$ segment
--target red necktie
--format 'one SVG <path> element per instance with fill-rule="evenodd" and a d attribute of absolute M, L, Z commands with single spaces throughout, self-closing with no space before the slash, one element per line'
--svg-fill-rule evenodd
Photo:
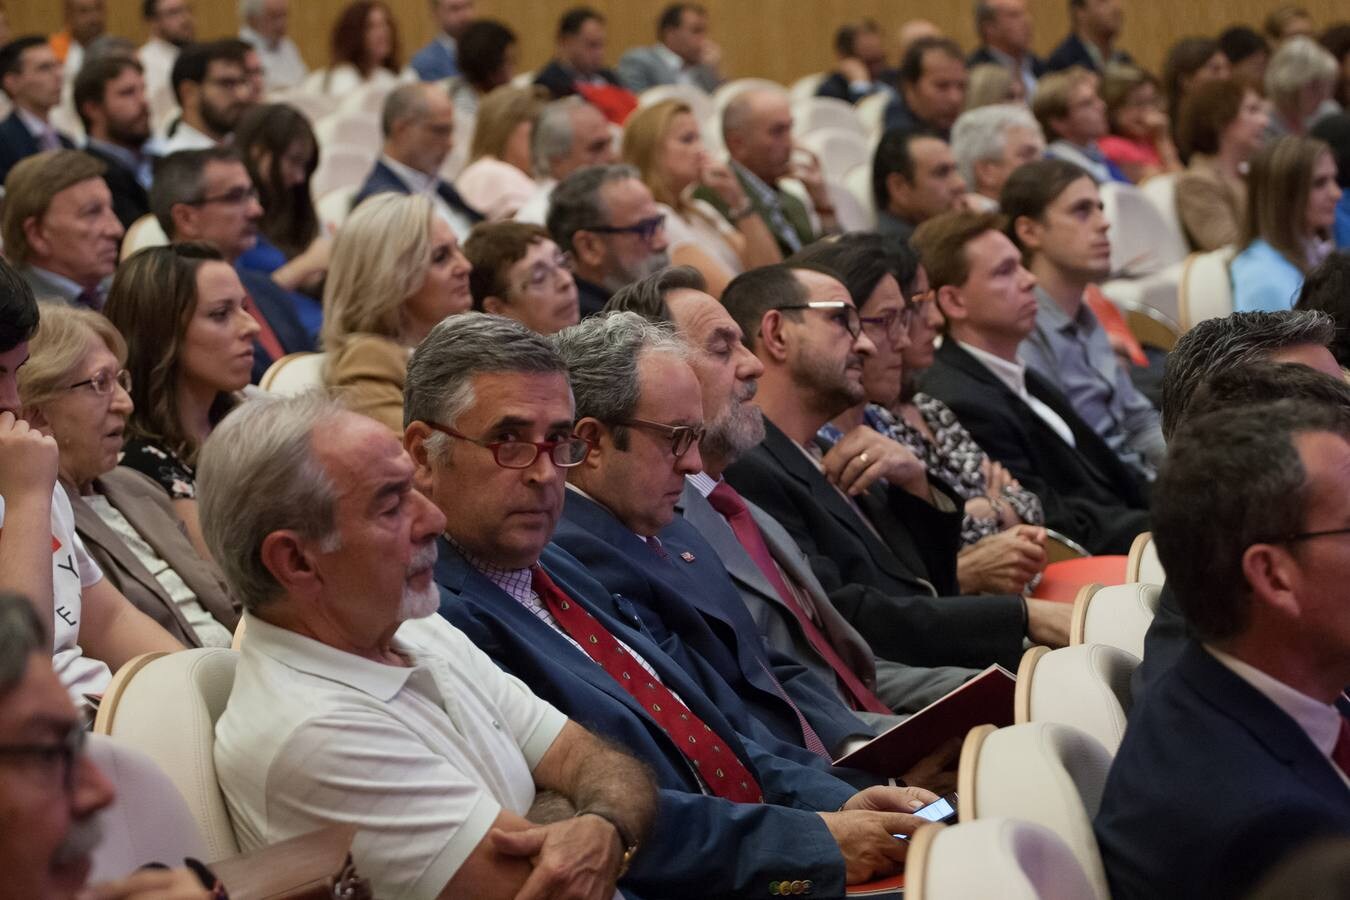
<path fill-rule="evenodd" d="M 245 295 L 244 309 L 255 319 L 260 329 L 254 340 L 269 354 L 274 362 L 284 356 L 286 352 L 271 326 L 258 308 L 250 295 Z"/>
<path fill-rule="evenodd" d="M 1350 719 L 1341 716 L 1338 740 L 1332 751 L 1332 758 L 1337 767 L 1346 775 L 1350 775 Z"/>
<path fill-rule="evenodd" d="M 691 763 L 714 795 L 736 802 L 761 804 L 763 797 L 756 779 L 733 752 L 722 746 L 722 738 L 688 709 L 658 680 L 651 676 L 599 621 L 561 590 L 539 565 L 532 568 L 532 587 L 563 630 L 640 704 L 663 729 Z"/>
<path fill-rule="evenodd" d="M 854 708 L 888 715 L 892 711 L 864 684 L 842 659 L 827 638 L 814 623 L 783 578 L 762 535 L 743 499 L 728 483 L 720 482 L 708 497 L 709 503 L 727 522 L 739 542 L 796 618 L 814 649 L 829 665 L 852 701 Z"/>

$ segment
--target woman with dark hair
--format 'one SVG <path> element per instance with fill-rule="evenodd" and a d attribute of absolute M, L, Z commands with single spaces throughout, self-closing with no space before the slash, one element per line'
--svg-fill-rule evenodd
<path fill-rule="evenodd" d="M 1337 205 L 1333 235 L 1334 242 L 1339 250 L 1350 249 L 1350 113 L 1343 112 L 1322 117 L 1312 128 L 1311 136 L 1327 143 L 1336 162 L 1338 183 L 1342 189 L 1342 197 Z"/>
<path fill-rule="evenodd" d="M 1270 57 L 1271 49 L 1267 40 L 1254 30 L 1246 26 L 1232 26 L 1218 36 L 1218 45 L 1229 62 L 1233 78 L 1241 83 L 1258 91 L 1263 90 L 1265 71 Z"/>
<path fill-rule="evenodd" d="M 1166 97 L 1168 122 L 1176 129 L 1179 108 L 1192 89 L 1205 82 L 1230 79 L 1233 69 L 1216 40 L 1203 37 L 1187 37 L 1177 42 L 1168 53 L 1163 68 L 1163 85 Z"/>
<path fill-rule="evenodd" d="M 1178 151 L 1187 168 L 1175 180 L 1175 202 L 1185 235 L 1195 250 L 1208 251 L 1236 243 L 1241 234 L 1247 199 L 1247 185 L 1244 173 L 1248 161 L 1263 143 L 1268 117 L 1263 100 L 1253 88 L 1235 79 L 1203 83 L 1194 87 L 1180 108 L 1176 128 Z"/>
<path fill-rule="evenodd" d="M 1099 148 L 1109 161 L 1117 166 L 1131 182 L 1138 184 L 1155 175 L 1178 170 L 1180 165 L 1162 106 L 1157 79 L 1151 74 L 1131 65 L 1112 64 L 1107 69 L 1099 92 L 1105 104 L 1110 133 L 1098 141 Z"/>
<path fill-rule="evenodd" d="M 391 85 L 400 78 L 400 43 L 395 20 L 388 6 L 381 0 L 356 0 L 342 10 L 333 28 L 330 47 L 331 59 L 330 65 L 311 74 L 302 87 L 303 91 L 338 97 L 345 97 L 363 86 L 385 82 Z"/>
<path fill-rule="evenodd" d="M 212 429 L 238 402 L 237 395 L 250 381 L 258 324 L 246 309 L 247 295 L 233 267 L 211 246 L 191 242 L 143 249 L 122 262 L 113 280 L 103 312 L 129 342 L 125 367 L 131 379 L 130 397 L 135 407 L 128 420 L 126 445 L 120 462 L 147 475 L 168 494 L 199 554 L 210 559 L 199 525 L 195 491 L 195 464 L 200 448 Z"/>
<path fill-rule="evenodd" d="M 1340 22 L 1327 28 L 1319 38 L 1319 42 L 1336 60 L 1339 72 L 1333 98 L 1343 108 L 1350 108 L 1350 22 Z"/>
<path fill-rule="evenodd" d="M 517 38 L 514 32 L 500 21 L 482 18 L 471 23 L 459 39 L 457 45 L 460 74 L 447 79 L 445 84 L 454 104 L 457 116 L 476 116 L 481 99 L 495 88 L 509 84 L 514 76 L 518 52 Z"/>
<path fill-rule="evenodd" d="M 1294 309 L 1322 311 L 1330 315 L 1335 324 L 1335 336 L 1328 348 L 1342 369 L 1350 374 L 1350 253 L 1341 252 L 1331 254 L 1306 276 Z"/>
<path fill-rule="evenodd" d="M 1322 261 L 1330 250 L 1330 233 L 1342 192 L 1337 183 L 1337 165 L 1329 147 L 1322 141 L 1305 137 L 1285 136 L 1267 145 L 1252 158 L 1249 176 L 1249 196 L 1242 250 L 1230 264 L 1235 311 L 1277 311 L 1290 309 L 1308 271 Z"/>

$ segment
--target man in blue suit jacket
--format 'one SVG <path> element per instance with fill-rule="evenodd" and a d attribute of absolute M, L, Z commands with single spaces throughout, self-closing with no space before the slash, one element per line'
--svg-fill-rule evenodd
<path fill-rule="evenodd" d="M 0 184 L 6 178 L 10 169 L 20 160 L 46 149 L 74 149 L 75 145 L 68 136 L 56 131 L 48 122 L 49 112 L 60 103 L 62 84 L 62 68 L 45 38 L 33 35 L 18 38 L 0 48 L 0 88 L 13 103 L 14 109 L 0 124 Z"/>
<path fill-rule="evenodd" d="M 1129 54 L 1115 47 L 1115 41 L 1123 28 L 1124 4 L 1118 0 L 1070 0 L 1070 14 L 1073 27 L 1071 33 L 1060 43 L 1046 60 L 1045 70 L 1052 72 L 1064 70 L 1076 66 L 1101 74 L 1112 63 L 1133 64 Z"/>
<path fill-rule="evenodd" d="M 1169 582 L 1194 634 L 1175 666 L 1156 682 L 1133 716 L 1109 775 L 1094 828 L 1114 898 L 1240 896 L 1287 854 L 1322 836 L 1350 836 L 1350 707 L 1341 691 L 1350 680 L 1350 616 L 1346 615 L 1344 587 L 1350 576 L 1350 528 L 1350 390 L 1341 385 L 1339 401 L 1294 399 L 1212 411 L 1187 422 L 1171 441 L 1168 460 L 1154 489 L 1153 533 Z"/>
<path fill-rule="evenodd" d="M 409 64 L 423 82 L 441 81 L 459 74 L 457 42 L 474 19 L 475 7 L 474 0 L 431 0 L 431 7 L 438 29 L 432 40 L 413 55 Z"/>
<path fill-rule="evenodd" d="M 441 611 L 501 665 L 578 721 L 618 742 L 649 765 L 662 791 L 656 824 L 620 887 L 632 895 L 768 897 L 794 893 L 840 896 L 845 885 L 891 871 L 905 851 L 891 834 L 912 830 L 920 821 L 904 812 L 934 795 L 923 790 L 874 787 L 858 793 L 818 765 L 805 765 L 775 754 L 751 737 L 742 737 L 719 705 L 650 636 L 627 600 L 613 596 L 564 551 L 547 546 L 562 508 L 566 482 L 561 470 L 585 460 L 590 444 L 573 434 L 574 409 L 564 364 L 547 340 L 501 317 L 467 314 L 446 319 L 424 340 L 410 361 L 405 392 L 405 444 L 416 464 L 415 482 L 448 516 L 435 578 L 442 591 Z M 672 736 L 671 710 L 645 706 L 583 648 L 584 634 L 554 618 L 575 603 L 590 616 L 594 627 L 620 641 L 630 662 L 643 666 L 711 736 L 759 785 L 765 802 L 735 802 L 714 792 Z M 537 592 L 545 572 L 562 594 Z"/>

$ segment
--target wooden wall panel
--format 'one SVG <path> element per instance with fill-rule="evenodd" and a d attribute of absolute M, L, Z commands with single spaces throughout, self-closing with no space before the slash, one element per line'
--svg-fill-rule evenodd
<path fill-rule="evenodd" d="M 724 50 L 724 71 L 731 76 L 759 75 L 787 82 L 831 65 L 830 37 L 841 23 L 870 15 L 892 31 L 909 18 L 929 18 L 967 47 L 974 43 L 969 0 L 908 0 L 902 5 L 891 0 L 703 0 L 713 15 L 713 34 Z M 1258 23 L 1277 0 L 1230 0 L 1223 4 L 1184 0 L 1127 0 L 1126 29 L 1122 44 L 1148 67 L 1158 70 L 1167 47 L 1181 35 L 1214 34 L 1235 22 Z M 558 14 L 578 0 L 479 0 L 480 15 L 497 17 L 511 25 L 522 39 L 522 66 L 533 69 L 549 57 Z M 608 18 L 612 62 L 624 46 L 653 41 L 654 20 L 663 4 L 660 0 L 591 0 Z M 312 67 L 326 61 L 328 34 L 342 4 L 334 0 L 291 0 L 291 32 Z M 59 30 L 61 0 L 4 0 L 14 34 Z M 426 0 L 388 0 L 399 23 L 405 58 L 429 38 L 431 27 Z M 1038 49 L 1048 52 L 1067 30 L 1066 0 L 1029 0 L 1036 19 Z M 196 0 L 199 35 L 209 37 L 233 33 L 237 26 L 234 0 Z M 141 40 L 145 32 L 139 14 L 140 0 L 108 0 L 110 30 Z M 1350 10 L 1342 0 L 1304 0 L 1319 25 L 1350 18 Z"/>

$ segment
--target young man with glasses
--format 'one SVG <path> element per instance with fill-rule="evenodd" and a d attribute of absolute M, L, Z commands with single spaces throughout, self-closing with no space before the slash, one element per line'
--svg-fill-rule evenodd
<path fill-rule="evenodd" d="M 255 102 L 254 90 L 246 74 L 245 56 L 252 48 L 238 39 L 224 39 L 208 43 L 188 45 L 178 56 L 173 65 L 171 81 L 174 94 L 182 111 L 181 117 L 172 124 L 160 150 L 164 156 L 183 150 L 209 148 L 222 143 L 230 136 L 245 111 Z"/>

